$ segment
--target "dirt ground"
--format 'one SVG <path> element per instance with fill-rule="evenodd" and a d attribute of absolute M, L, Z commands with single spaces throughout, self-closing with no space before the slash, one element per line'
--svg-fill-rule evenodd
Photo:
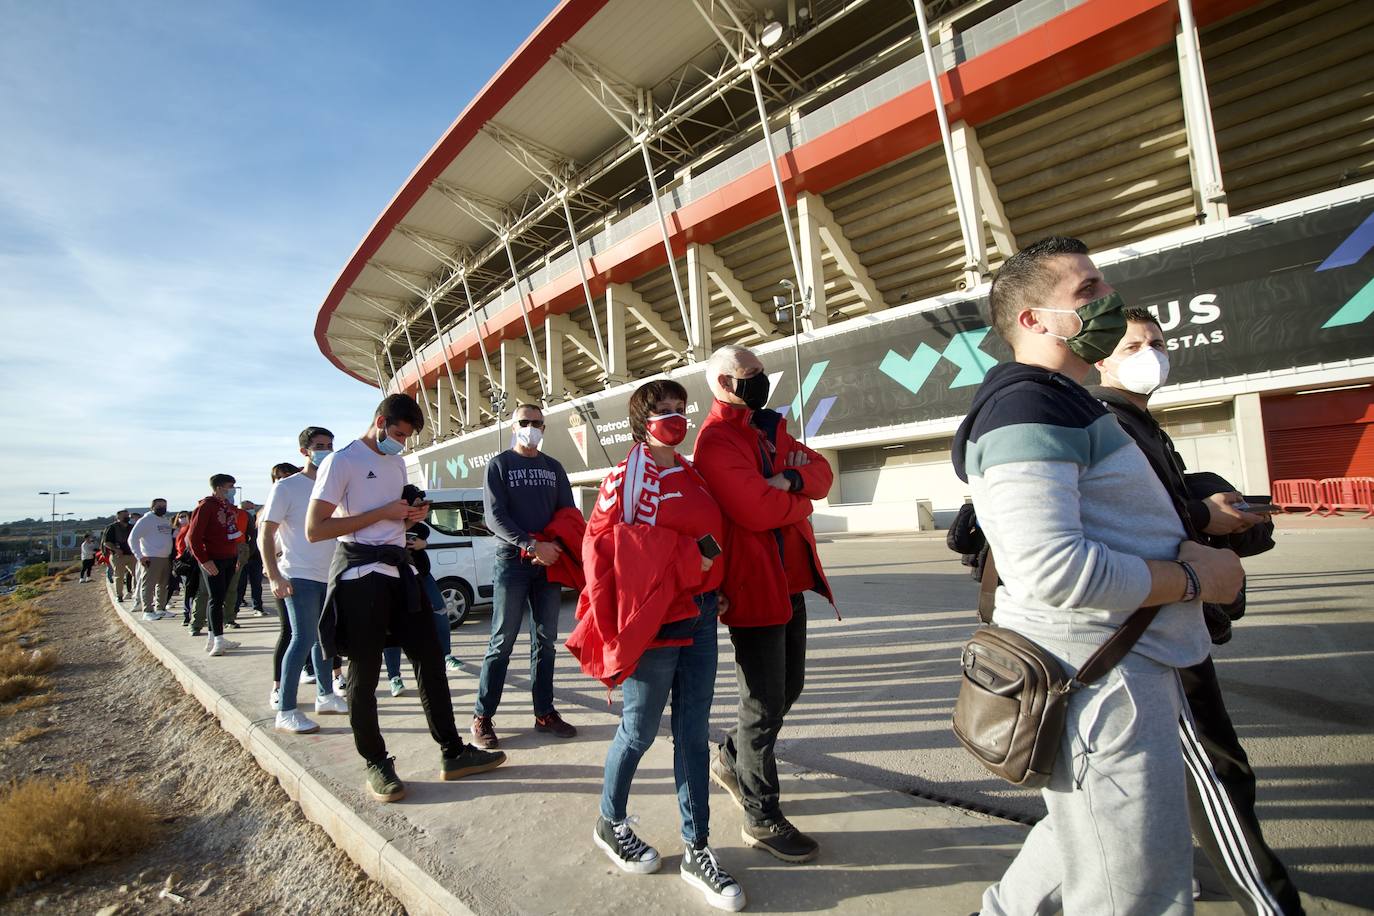
<path fill-rule="evenodd" d="M 94 784 L 124 780 L 164 817 L 158 837 L 151 845 L 124 858 L 31 884 L 0 900 L 0 913 L 118 914 L 151 913 L 238 914 L 317 913 L 388 914 L 405 912 L 398 901 L 364 875 L 298 808 L 235 740 L 188 695 L 114 616 L 100 581 L 83 585 L 70 580 L 42 599 L 44 646 L 57 651 L 61 663 L 49 674 L 55 685 L 53 703 L 0 719 L 0 779 L 22 778 L 31 774 L 64 775 L 80 764 L 88 767 Z M 48 727 L 52 730 L 15 747 L 3 740 L 25 727 Z M 186 898 L 185 904 L 158 895 L 171 882 L 171 891 Z"/>

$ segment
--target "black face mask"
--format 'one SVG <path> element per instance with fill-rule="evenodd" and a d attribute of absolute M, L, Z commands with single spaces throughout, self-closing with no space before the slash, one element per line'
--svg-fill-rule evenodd
<path fill-rule="evenodd" d="M 755 375 L 747 378 L 733 378 L 733 392 L 741 398 L 750 409 L 755 410 L 763 409 L 767 403 L 770 391 L 770 382 L 768 377 L 764 372 L 760 372 Z"/>

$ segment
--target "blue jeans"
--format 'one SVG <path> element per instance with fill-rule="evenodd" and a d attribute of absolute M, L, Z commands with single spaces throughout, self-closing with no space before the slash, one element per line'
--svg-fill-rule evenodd
<path fill-rule="evenodd" d="M 442 594 L 439 589 L 436 582 L 431 575 L 420 575 L 419 579 L 421 587 L 425 592 L 435 613 L 435 624 L 441 649 L 445 657 L 451 654 L 451 632 L 449 626 L 449 621 Z M 383 655 L 388 679 L 400 676 L 401 647 L 390 647 L 383 650 Z"/>
<path fill-rule="evenodd" d="M 297 705 L 297 689 L 301 672 L 307 656 L 311 656 L 316 676 L 317 695 L 323 697 L 332 693 L 329 662 L 323 657 L 318 641 L 318 627 L 325 595 L 326 583 L 308 579 L 291 577 L 289 581 L 293 593 L 284 599 L 291 627 L 291 640 L 283 656 L 281 674 L 280 711 L 294 710 Z"/>
<path fill-rule="evenodd" d="M 695 847 L 707 842 L 709 834 L 709 720 L 717 668 L 717 597 L 713 591 L 695 597 L 700 611 L 690 645 L 654 648 L 644 653 L 633 675 L 623 682 L 623 705 L 621 721 L 606 757 L 600 815 L 616 823 L 624 819 L 631 786 L 640 759 L 654 741 L 667 700 L 672 699 L 671 728 L 673 742 L 674 774 L 682 823 L 682 838 Z"/>
<path fill-rule="evenodd" d="M 528 615 L 531 620 L 531 636 L 530 665 L 534 714 L 541 717 L 554 711 L 552 682 L 556 656 L 556 643 L 562 586 L 548 581 L 545 568 L 521 560 L 518 554 L 504 558 L 499 552 L 494 561 L 494 592 L 490 641 L 484 659 L 474 711 L 475 716 L 493 716 L 500 704 L 510 657 L 523 620 Z"/>

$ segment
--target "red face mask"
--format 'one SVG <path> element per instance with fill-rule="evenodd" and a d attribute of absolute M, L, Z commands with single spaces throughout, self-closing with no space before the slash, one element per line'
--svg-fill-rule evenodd
<path fill-rule="evenodd" d="M 680 413 L 649 416 L 646 421 L 646 427 L 648 431 L 657 441 L 669 446 L 675 446 L 683 441 L 687 433 L 688 423 L 686 416 Z"/>

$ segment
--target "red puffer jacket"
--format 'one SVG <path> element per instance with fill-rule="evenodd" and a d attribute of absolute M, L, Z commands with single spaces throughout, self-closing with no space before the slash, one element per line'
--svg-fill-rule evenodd
<path fill-rule="evenodd" d="M 584 589 L 586 582 L 582 564 L 582 547 L 587 525 L 585 520 L 576 508 L 565 507 L 557 511 L 545 530 L 531 535 L 536 540 L 557 542 L 563 549 L 558 561 L 546 570 L 548 580 L 580 591 Z M 522 556 L 530 556 L 523 549 Z"/>
<path fill-rule="evenodd" d="M 722 559 L 726 562 L 723 591 L 730 604 L 720 620 L 729 626 L 769 626 L 788 622 L 792 614 L 787 574 L 779 544 L 791 543 L 803 556 L 789 559 L 789 563 L 811 563 L 815 591 L 835 603 L 821 565 L 809 517 L 813 511 L 812 500 L 826 498 L 834 478 L 831 468 L 821 455 L 794 440 L 786 431 L 786 421 L 772 411 L 760 411 L 759 423 L 773 432 L 765 435 L 751 421 L 753 410 L 715 400 L 696 440 L 693 462 L 720 506 L 728 524 Z M 794 468 L 803 483 L 799 491 L 789 492 L 769 486 L 767 478 L 787 467 L 786 460 L 795 450 L 807 454 L 810 463 Z"/>

